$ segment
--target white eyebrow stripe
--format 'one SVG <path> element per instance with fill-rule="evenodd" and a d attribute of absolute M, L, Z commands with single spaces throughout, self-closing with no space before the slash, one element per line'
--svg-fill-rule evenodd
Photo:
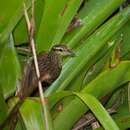
<path fill-rule="evenodd" d="M 60 47 L 56 47 L 55 49 L 60 50 L 64 50 L 64 49 Z"/>

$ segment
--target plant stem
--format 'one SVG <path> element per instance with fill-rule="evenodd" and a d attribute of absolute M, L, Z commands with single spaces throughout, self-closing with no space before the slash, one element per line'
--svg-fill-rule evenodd
<path fill-rule="evenodd" d="M 38 80 L 38 86 L 40 97 L 42 108 L 44 114 L 45 120 L 45 126 L 46 130 L 50 129 L 49 128 L 48 119 L 48 115 L 46 106 L 47 104 L 43 91 L 42 84 L 40 80 L 40 72 L 39 70 L 37 57 L 35 45 L 34 38 L 33 39 L 34 31 L 34 0 L 32 0 L 32 17 L 31 22 L 30 22 L 28 14 L 26 8 L 25 3 L 24 6 L 24 13 L 27 25 L 29 35 L 30 45 L 32 50 L 34 61 L 34 62 L 36 73 Z"/>

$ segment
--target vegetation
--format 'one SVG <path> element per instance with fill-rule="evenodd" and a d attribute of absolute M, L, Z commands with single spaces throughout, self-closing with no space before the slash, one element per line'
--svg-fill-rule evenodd
<path fill-rule="evenodd" d="M 17 120 L 15 130 L 70 130 L 74 127 L 76 122 L 86 113 L 90 110 L 100 123 L 100 127 L 95 129 L 102 130 L 102 129 L 109 130 L 125 130 L 130 128 L 130 113 L 129 109 L 130 105 L 130 88 L 129 84 L 130 78 L 130 31 L 130 6 L 125 3 L 125 0 L 43 0 L 35 0 L 35 18 L 36 22 L 35 39 L 37 53 L 48 51 L 51 46 L 58 43 L 66 44 L 70 47 L 73 48 L 77 56 L 74 58 L 65 59 L 61 75 L 44 93 L 47 99 L 48 107 L 48 128 L 45 128 L 45 124 L 43 121 L 43 116 L 41 108 L 41 104 L 38 97 L 29 97 L 24 100 L 24 102 L 19 109 L 20 116 Z M 15 96 L 16 89 L 19 84 L 23 70 L 24 65 L 30 56 L 30 52 L 26 51 L 28 46 L 28 34 L 23 8 L 23 3 L 24 1 L 30 14 L 31 0 L 22 1 L 20 0 L 1 0 L 0 3 L 0 68 L 0 122 L 1 129 L 9 130 L 11 125 L 10 123 L 6 123 L 8 118 L 9 114 L 16 104 L 18 100 Z M 108 114 L 107 110 L 111 108 L 115 111 L 112 115 Z M 91 128 L 84 127 L 84 130 L 91 129 Z M 70 22 L 75 18 L 75 23 Z M 2 127 L 4 122 L 4 129 Z"/>

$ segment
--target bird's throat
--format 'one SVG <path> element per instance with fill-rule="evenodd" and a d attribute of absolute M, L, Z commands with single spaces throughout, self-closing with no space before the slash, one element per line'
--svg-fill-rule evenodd
<path fill-rule="evenodd" d="M 54 63 L 57 64 L 58 62 L 58 65 L 61 69 L 63 61 L 63 56 L 59 55 L 54 51 L 50 51 L 49 55 L 50 54 L 51 61 L 52 59 Z"/>

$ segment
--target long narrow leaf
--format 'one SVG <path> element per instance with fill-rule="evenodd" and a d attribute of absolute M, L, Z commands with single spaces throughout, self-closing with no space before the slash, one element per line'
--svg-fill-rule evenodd
<path fill-rule="evenodd" d="M 16 86 L 18 82 L 18 80 L 20 76 L 20 68 L 16 53 L 15 51 L 13 38 L 14 37 L 10 36 L 7 41 L 6 41 L 1 53 L 0 62 L 0 83 L 2 90 L 3 88 L 3 93 L 5 98 L 9 97 L 16 89 Z"/>
<path fill-rule="evenodd" d="M 20 112 L 26 128 L 28 130 L 54 130 L 53 125 L 53 124 L 49 111 L 49 107 L 48 109 L 46 105 L 46 107 L 48 114 L 48 122 L 49 128 L 47 129 L 45 128 L 45 124 L 43 124 L 43 119 L 42 115 L 43 116 L 41 107 L 40 102 L 40 101 L 36 99 L 28 100 L 29 99 L 25 100 L 25 101 L 20 109 Z"/>
<path fill-rule="evenodd" d="M 91 95 L 84 93 L 76 93 L 77 96 L 86 104 L 95 115 L 99 120 L 102 125 L 104 126 L 105 130 L 119 130 L 119 129 L 115 122 L 114 121 L 105 109 L 95 97 Z"/>
<path fill-rule="evenodd" d="M 62 90 L 67 87 L 72 80 L 73 80 L 75 76 L 79 74 L 82 69 L 86 66 L 87 66 L 91 65 L 95 61 L 98 56 L 97 55 L 102 49 L 105 45 L 107 46 L 108 44 L 108 48 L 110 47 L 108 43 L 106 42 L 127 22 L 130 16 L 130 6 L 123 11 L 111 19 L 94 33 L 94 34 L 90 36 L 88 40 L 84 41 L 84 44 L 77 53 L 77 57 L 74 58 L 69 60 L 63 67 L 63 68 L 62 72 L 60 76 L 46 92 L 46 95 L 48 95 L 56 91 Z"/>
<path fill-rule="evenodd" d="M 3 92 L 0 86 L 0 105 L 1 107 L 0 107 L 0 126 L 6 118 L 7 117 L 7 107 L 4 99 Z M 0 85 L 1 86 L 1 85 Z"/>
<path fill-rule="evenodd" d="M 78 44 L 78 43 L 84 36 L 85 38 L 95 30 L 100 24 L 104 22 L 104 20 L 110 16 L 119 6 L 124 0 L 108 0 L 110 1 L 106 0 L 91 0 L 86 2 L 86 8 L 81 11 L 84 12 L 84 17 L 78 16 L 81 17 L 83 25 L 80 27 L 76 29 L 71 33 L 68 33 L 68 34 L 63 41 L 64 42 L 69 44 L 69 46 L 73 47 Z"/>
<path fill-rule="evenodd" d="M 108 70 L 100 74 L 96 79 L 91 82 L 86 86 L 85 87 L 82 91 L 84 93 L 88 93 L 98 98 L 100 98 L 111 92 L 112 92 L 118 88 L 123 84 L 129 81 L 130 81 L 130 62 L 128 61 L 124 61 L 126 62 L 121 62 L 117 67 L 111 70 Z M 75 98 L 75 99 L 65 106 L 62 112 L 58 114 L 54 121 L 55 129 L 60 130 L 60 129 L 65 130 L 70 130 L 73 125 L 84 113 L 88 111 L 88 107 L 85 106 L 83 102 L 81 102 L 81 100 L 77 98 Z M 69 120 L 65 123 L 65 122 L 66 119 Z M 69 114 L 69 119 L 68 116 L 68 112 Z M 64 122 L 65 124 L 64 126 Z"/>
<path fill-rule="evenodd" d="M 74 16 L 74 14 L 75 16 L 78 9 L 82 2 L 82 0 L 70 0 L 69 2 L 68 0 L 67 6 L 63 15 L 61 18 L 60 23 L 59 21 L 58 29 L 54 38 L 53 43 L 53 44 L 57 43 L 61 43 L 60 42 L 64 34 L 67 30 L 67 28 L 69 24 Z"/>
<path fill-rule="evenodd" d="M 11 1 L 5 0 L 3 4 L 1 4 L 0 11 L 0 16 L 3 18 L 1 23 L 0 26 L 0 44 L 1 44 L 9 37 L 10 33 L 11 33 L 18 22 L 23 15 L 23 1 L 19 0 L 13 2 Z M 24 2 L 26 3 L 26 4 L 28 8 L 29 8 L 31 4 L 31 0 L 28 0 Z M 8 5 L 9 7 L 6 6 Z"/>
<path fill-rule="evenodd" d="M 41 51 L 49 49 L 49 48 L 52 43 L 52 41 L 56 32 L 57 29 L 60 16 L 68 0 L 59 0 L 61 1 L 57 0 L 54 1 L 50 0 L 45 0 L 44 10 L 43 11 L 43 15 L 40 25 L 37 35 L 36 41 L 37 45 L 38 51 Z M 58 4 L 55 4 L 56 3 Z"/>

